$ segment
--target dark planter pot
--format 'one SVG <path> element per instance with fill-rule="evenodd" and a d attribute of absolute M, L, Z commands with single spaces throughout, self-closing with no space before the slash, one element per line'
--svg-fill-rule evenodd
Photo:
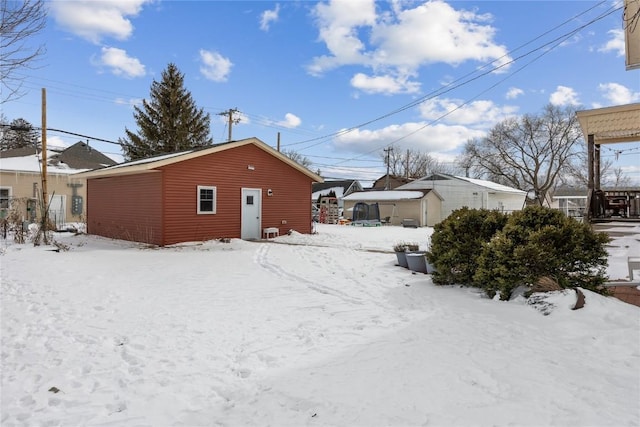
<path fill-rule="evenodd" d="M 407 261 L 408 267 L 411 271 L 424 273 L 428 273 L 426 257 L 426 253 L 422 251 L 416 252 L 410 252 L 406 254 Z"/>
<path fill-rule="evenodd" d="M 406 256 L 406 252 L 402 251 L 403 252 L 395 252 L 397 259 L 398 263 L 401 267 L 408 268 L 407 260 Z"/>
<path fill-rule="evenodd" d="M 435 272 L 435 266 L 432 264 L 427 260 L 426 261 L 427 274 L 431 274 Z"/>

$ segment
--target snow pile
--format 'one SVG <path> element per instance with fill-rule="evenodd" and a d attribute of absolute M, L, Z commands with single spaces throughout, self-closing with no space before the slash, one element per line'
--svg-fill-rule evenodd
<path fill-rule="evenodd" d="M 575 292 L 557 292 L 547 297 L 555 306 L 546 317 L 519 298 L 509 302 L 492 301 L 473 289 L 433 286 L 428 275 L 416 274 L 397 266 L 391 247 L 399 241 L 414 241 L 426 247 L 432 229 L 391 227 L 368 228 L 319 224 L 317 235 L 289 234 L 267 242 L 215 241 L 155 248 L 83 235 L 57 234 L 56 239 L 71 249 L 60 252 L 3 242 L 1 261 L 2 402 L 0 422 L 4 425 L 107 425 L 130 426 L 200 425 L 349 426 L 468 425 L 563 426 L 639 425 L 640 308 L 586 291 L 586 308 L 574 311 Z M 610 275 L 625 275 L 623 267 L 614 262 Z M 638 239 L 626 241 L 627 251 L 638 251 Z M 616 257 L 625 256 L 616 245 Z"/>

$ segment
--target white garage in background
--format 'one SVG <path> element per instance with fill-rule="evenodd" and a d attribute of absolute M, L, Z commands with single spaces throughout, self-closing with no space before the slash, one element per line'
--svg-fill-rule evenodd
<path fill-rule="evenodd" d="M 442 197 L 441 210 L 441 219 L 448 217 L 452 211 L 465 207 L 476 209 L 498 210 L 507 213 L 523 209 L 527 192 L 489 181 L 442 174 L 433 174 L 433 175 L 416 180 L 396 188 L 396 190 L 434 190 Z"/>

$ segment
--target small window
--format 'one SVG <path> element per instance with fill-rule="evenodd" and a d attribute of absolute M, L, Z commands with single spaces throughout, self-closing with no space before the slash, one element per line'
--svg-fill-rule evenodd
<path fill-rule="evenodd" d="M 0 209 L 8 209 L 9 207 L 10 198 L 11 194 L 10 188 L 6 187 L 2 187 L 4 188 L 0 188 Z"/>
<path fill-rule="evenodd" d="M 216 214 L 216 186 L 198 186 L 197 189 L 198 200 L 197 201 L 197 214 Z"/>
<path fill-rule="evenodd" d="M 246 205 L 253 205 L 254 203 L 254 196 L 250 195 L 247 195 L 246 198 Z"/>

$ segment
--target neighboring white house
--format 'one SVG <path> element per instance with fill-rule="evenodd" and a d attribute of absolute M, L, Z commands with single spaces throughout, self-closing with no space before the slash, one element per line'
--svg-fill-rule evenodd
<path fill-rule="evenodd" d="M 441 210 L 441 220 L 445 219 L 455 210 L 462 208 L 498 210 L 506 213 L 524 209 L 527 192 L 489 181 L 442 174 L 434 174 L 397 187 L 396 190 L 426 190 L 433 189 L 442 197 Z"/>
<path fill-rule="evenodd" d="M 377 203 L 380 214 L 380 219 L 391 225 L 401 225 L 409 220 L 419 226 L 433 226 L 442 220 L 441 213 L 443 200 L 436 190 L 425 190 L 406 191 L 394 190 L 385 190 L 358 192 L 343 197 L 345 212 L 345 217 L 350 218 L 349 214 L 356 203 L 361 202 L 369 204 Z"/>

